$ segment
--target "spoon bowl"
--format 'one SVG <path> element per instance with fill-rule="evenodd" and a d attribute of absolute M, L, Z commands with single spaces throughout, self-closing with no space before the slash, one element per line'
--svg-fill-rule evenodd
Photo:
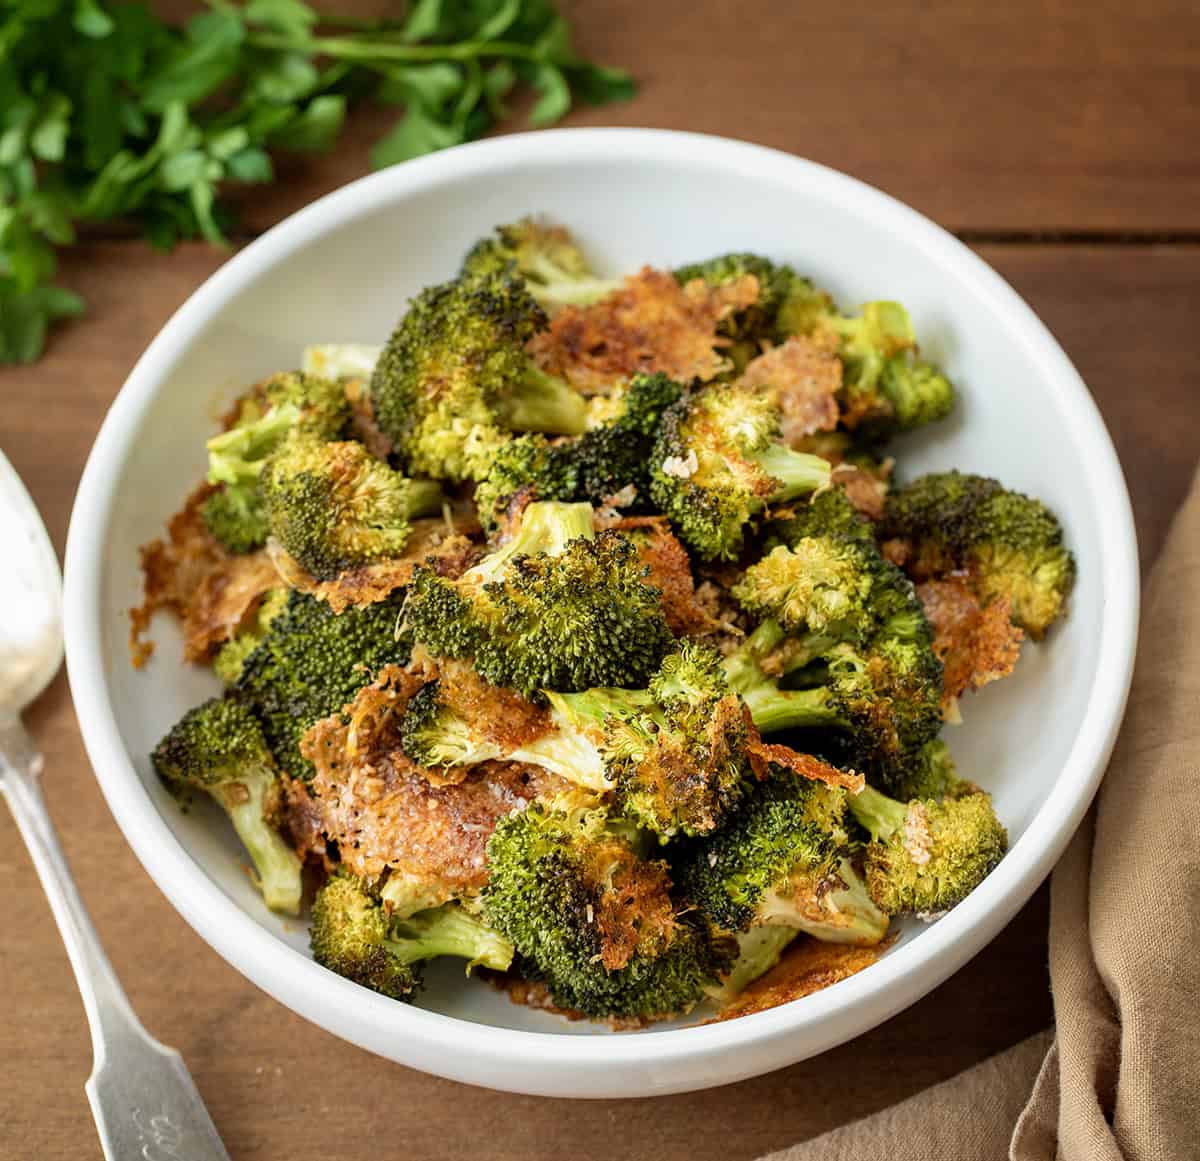
<path fill-rule="evenodd" d="M 60 667 L 63 657 L 62 606 L 62 581 L 58 561 L 46 529 L 30 495 L 7 457 L 0 451 L 0 544 L 7 546 L 6 559 L 0 571 L 0 714 L 17 714 L 43 691 Z"/>

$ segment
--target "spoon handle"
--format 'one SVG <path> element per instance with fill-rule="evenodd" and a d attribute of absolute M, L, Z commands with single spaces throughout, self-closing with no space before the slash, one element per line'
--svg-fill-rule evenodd
<path fill-rule="evenodd" d="M 40 785 L 42 759 L 18 718 L 0 719 L 0 785 L 41 880 L 74 970 L 93 1037 L 94 1065 L 86 1089 L 107 1161 L 230 1161 L 180 1053 L 153 1039 L 136 1017 L 105 954 L 74 883 L 44 803 Z"/>

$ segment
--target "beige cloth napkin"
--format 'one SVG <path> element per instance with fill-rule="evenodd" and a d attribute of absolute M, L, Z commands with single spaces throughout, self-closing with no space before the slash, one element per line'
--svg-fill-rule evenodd
<path fill-rule="evenodd" d="M 1095 804 L 1052 875 L 1049 949 L 1056 1027 L 898 1105 L 773 1155 L 768 1161 L 1123 1161 L 1197 1161 L 1200 1157 L 1200 474 L 1152 574 L 1144 606 L 1141 643 L 1126 722 Z"/>

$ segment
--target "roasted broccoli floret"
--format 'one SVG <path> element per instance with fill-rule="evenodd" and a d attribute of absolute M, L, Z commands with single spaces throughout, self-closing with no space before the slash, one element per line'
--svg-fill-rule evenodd
<path fill-rule="evenodd" d="M 481 899 L 487 920 L 514 942 L 525 975 L 544 981 L 556 1005 L 594 1017 L 650 1019 L 688 1011 L 731 964 L 732 948 L 713 940 L 700 917 L 675 905 L 664 863 L 642 860 L 626 838 L 608 828 L 604 811 L 554 811 L 535 805 L 501 820 L 488 844 L 490 879 Z"/>
<path fill-rule="evenodd" d="M 227 812 L 255 867 L 259 888 L 269 909 L 294 916 L 299 913 L 302 886 L 300 860 L 275 829 L 282 803 L 278 772 L 260 725 L 249 709 L 233 700 L 215 697 L 188 712 L 158 744 L 151 757 L 157 774 L 175 789 L 204 790 Z"/>
<path fill-rule="evenodd" d="M 740 699 L 731 691 L 718 654 L 711 647 L 688 642 L 667 657 L 646 690 L 596 689 L 574 694 L 547 694 L 556 713 L 580 733 L 598 735 L 598 746 L 624 815 L 664 841 L 677 835 L 697 835 L 714 830 L 730 812 L 756 777 L 751 746 L 757 740 Z"/>
<path fill-rule="evenodd" d="M 255 710 L 277 763 L 293 777 L 308 779 L 313 773 L 312 765 L 300 754 L 299 741 L 314 722 L 342 709 L 385 663 L 403 664 L 408 660 L 409 643 L 399 630 L 403 591 L 368 606 L 351 607 L 336 615 L 324 601 L 293 590 L 284 611 L 274 618 L 261 642 L 246 658 L 235 688 L 236 695 Z"/>
<path fill-rule="evenodd" d="M 260 481 L 260 490 L 272 535 L 309 574 L 319 581 L 332 580 L 349 568 L 402 554 L 411 530 L 410 519 L 438 511 L 443 497 L 438 483 L 409 479 L 372 456 L 361 443 L 347 441 L 325 442 L 302 435 L 292 435 L 270 456 Z"/>
<path fill-rule="evenodd" d="M 873 543 L 875 538 L 873 524 L 854 507 L 843 489 L 835 486 L 814 494 L 803 503 L 798 503 L 786 514 L 772 519 L 769 526 L 769 544 L 781 543 L 789 547 L 805 537 L 840 536 Z"/>
<path fill-rule="evenodd" d="M 314 959 L 321 965 L 361 985 L 398 1000 L 409 1000 L 421 985 L 421 964 L 432 959 L 446 956 L 467 959 L 469 963 L 503 971 L 510 966 L 514 952 L 511 943 L 457 903 L 450 903 L 401 919 L 394 919 L 386 906 L 370 892 L 365 884 L 343 870 L 334 874 L 316 896 L 313 907 L 310 941 Z"/>
<path fill-rule="evenodd" d="M 984 604 L 1004 596 L 1011 601 L 1013 622 L 1038 639 L 1062 613 L 1075 579 L 1075 561 L 1063 542 L 1062 529 L 1052 512 L 1041 502 L 1005 488 L 994 479 L 954 471 L 923 476 L 888 496 L 882 535 L 910 542 L 913 555 L 906 567 L 919 580 L 956 571 L 966 572 Z"/>
<path fill-rule="evenodd" d="M 268 591 L 262 598 L 252 618 L 228 641 L 218 651 L 213 661 L 213 669 L 217 676 L 228 685 L 234 685 L 240 676 L 246 658 L 258 647 L 272 622 L 287 606 L 289 589 L 277 588 Z"/>
<path fill-rule="evenodd" d="M 872 900 L 850 862 L 844 818 L 847 795 L 843 789 L 775 768 L 767 779 L 758 785 L 730 821 L 712 836 L 682 846 L 673 867 L 683 893 L 717 929 L 738 933 L 760 925 L 793 927 L 826 941 L 875 944 L 885 935 L 889 921 Z"/>
<path fill-rule="evenodd" d="M 545 315 L 519 279 L 495 273 L 430 287 L 415 298 L 375 364 L 370 386 L 376 420 L 416 473 L 454 481 L 484 479 L 494 456 L 514 431 L 540 431 L 555 434 L 581 435 L 586 425 L 586 401 L 564 382 L 540 370 L 525 351 L 525 343 L 545 325 Z"/>
<path fill-rule="evenodd" d="M 772 502 L 784 501 L 829 485 L 830 463 L 816 456 L 792 451 L 778 443 L 779 415 L 768 399 L 718 384 L 694 391 L 666 410 L 652 454 L 650 491 L 654 501 L 675 526 L 681 538 L 704 560 L 734 559 L 740 550 L 749 524 Z"/>
<path fill-rule="evenodd" d="M 527 218 L 513 224 L 498 227 L 493 235 L 479 241 L 467 254 L 460 274 L 469 277 L 499 273 L 515 273 L 523 279 L 531 295 L 548 311 L 566 305 L 587 305 L 603 297 L 620 285 L 619 281 L 598 279 L 566 228 L 547 225 Z"/>
<path fill-rule="evenodd" d="M 226 548 L 235 553 L 249 552 L 265 543 L 269 530 L 257 484 L 267 458 L 292 431 L 299 431 L 321 440 L 337 439 L 347 426 L 350 410 L 343 388 L 336 381 L 318 376 L 293 372 L 276 374 L 255 387 L 241 402 L 238 419 L 231 428 L 207 441 L 209 459 L 208 482 L 221 486 L 206 502 L 201 512 L 210 531 Z"/>
<path fill-rule="evenodd" d="M 873 900 L 888 914 L 933 914 L 944 912 L 963 900 L 997 866 L 1007 849 L 1007 833 L 995 815 L 990 796 L 978 790 L 937 800 L 920 799 L 905 803 L 891 798 L 868 786 L 848 801 L 856 821 L 872 836 L 867 848 L 865 878 Z"/>
<path fill-rule="evenodd" d="M 530 500 L 569 502 L 575 500 L 578 489 L 578 474 L 570 457 L 561 446 L 536 433 L 528 433 L 511 439 L 497 450 L 485 477 L 477 486 L 474 497 L 480 524 L 491 534 L 504 524 L 521 503 Z"/>
<path fill-rule="evenodd" d="M 778 325 L 782 337 L 790 334 L 809 335 L 824 331 L 836 341 L 844 369 L 841 397 L 841 424 L 872 442 L 945 418 L 954 405 L 953 385 L 934 366 L 915 357 L 916 342 L 909 314 L 900 303 L 883 301 L 865 303 L 857 317 L 841 314 L 827 298 Z"/>
<path fill-rule="evenodd" d="M 511 539 L 456 581 L 418 566 L 404 614 L 414 637 L 436 655 L 472 661 L 480 675 L 491 684 L 508 686 L 529 697 L 541 689 L 574 691 L 605 685 L 643 686 L 673 642 L 662 612 L 660 591 L 643 583 L 645 572 L 634 546 L 617 532 L 594 533 L 590 505 L 541 502 L 528 505 Z"/>
<path fill-rule="evenodd" d="M 222 484 L 205 500 L 201 510 L 202 517 L 209 531 L 224 548 L 235 554 L 249 553 L 262 546 L 269 535 L 269 526 L 261 499 L 255 486 Z"/>
<path fill-rule="evenodd" d="M 402 745 L 407 756 L 422 766 L 432 769 L 468 766 L 491 760 L 515 761 L 542 767 L 590 790 L 603 791 L 611 788 L 602 753 L 597 745 L 596 730 L 580 729 L 552 703 L 546 733 L 515 745 L 506 745 L 502 740 L 503 732 L 486 728 L 486 724 L 468 720 L 441 699 L 439 682 L 431 682 L 422 687 L 407 705 L 402 723 Z"/>
<path fill-rule="evenodd" d="M 733 597 L 757 620 L 773 619 L 791 634 L 809 637 L 812 655 L 820 654 L 827 643 L 842 641 L 862 643 L 878 638 L 914 642 L 932 648 L 932 631 L 911 583 L 901 570 L 882 557 L 872 540 L 822 535 L 797 538 L 790 547 L 779 546 L 747 570 L 731 590 Z"/>
<path fill-rule="evenodd" d="M 794 653 L 778 622 L 765 621 L 723 662 L 732 687 L 745 700 L 756 726 L 764 733 L 803 728 L 823 730 L 821 750 L 889 785 L 913 759 L 913 755 L 937 735 L 941 725 L 941 665 L 926 640 L 902 640 L 880 636 L 860 646 L 843 641 L 822 648 L 818 658 L 812 656 L 813 641 L 802 641 Z M 817 670 L 808 688 L 784 689 L 763 668 L 764 660 L 774 654 L 795 677 Z"/>
<path fill-rule="evenodd" d="M 841 339 L 840 355 L 845 369 L 843 387 L 843 423 L 850 428 L 864 428 L 870 435 L 883 436 L 911 429 L 945 417 L 953 406 L 953 389 L 948 380 L 928 364 L 913 358 L 916 342 L 908 312 L 896 302 L 871 302 L 864 305 L 859 316 L 848 317 L 831 312 L 816 324 L 831 328 Z"/>
<path fill-rule="evenodd" d="M 566 501 L 584 501 L 597 505 L 610 502 L 632 486 L 632 499 L 620 502 L 620 507 L 644 505 L 648 498 L 651 451 L 662 413 L 682 395 L 682 387 L 662 374 L 636 375 L 609 396 L 598 396 L 589 401 L 589 430 L 577 438 L 552 443 L 537 433 L 517 437 L 498 451 L 486 478 L 479 485 L 474 496 L 482 525 L 490 531 L 503 521 L 515 498 Z"/>
<path fill-rule="evenodd" d="M 403 747 L 408 756 L 425 767 L 436 768 L 469 765 L 489 760 L 518 761 L 540 766 L 594 792 L 614 790 L 626 818 L 666 840 L 676 835 L 710 832 L 739 800 L 746 783 L 755 777 L 750 748 L 757 740 L 739 698 L 730 691 L 717 653 L 708 646 L 688 642 L 666 657 L 646 689 L 597 688 L 578 693 L 544 692 L 549 705 L 544 734 L 512 744 L 488 723 L 468 720 L 442 701 L 438 683 L 428 684 L 409 702 L 402 725 Z"/>
<path fill-rule="evenodd" d="M 939 738 L 934 738 L 906 756 L 904 761 L 889 767 L 886 787 L 892 796 L 903 801 L 918 799 L 937 799 L 970 791 L 973 787 L 959 778 L 947 744 Z"/>
<path fill-rule="evenodd" d="M 709 260 L 680 267 L 673 272 L 682 286 L 699 277 L 710 287 L 724 286 L 752 274 L 759 283 L 759 298 L 753 305 L 729 316 L 722 324 L 722 331 L 734 340 L 735 348 L 742 343 L 752 344 L 780 341 L 791 334 L 807 333 L 816 317 L 829 309 L 829 298 L 788 266 L 774 263 L 764 257 L 750 253 L 730 253 Z"/>
<path fill-rule="evenodd" d="M 589 404 L 589 430 L 576 440 L 564 445 L 578 481 L 575 498 L 599 505 L 632 486 L 643 505 L 649 498 L 650 460 L 656 437 L 664 412 L 679 400 L 684 390 L 680 384 L 660 373 L 635 375 L 607 396 L 593 398 Z"/>

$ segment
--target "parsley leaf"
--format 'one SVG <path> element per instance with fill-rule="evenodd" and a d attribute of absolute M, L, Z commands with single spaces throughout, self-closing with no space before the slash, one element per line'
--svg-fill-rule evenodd
<path fill-rule="evenodd" d="M 629 98 L 635 88 L 628 74 L 581 59 L 571 46 L 570 27 L 551 0 L 414 0 L 399 21 L 362 22 L 319 13 L 304 0 L 206 0 L 208 8 L 181 28 L 166 24 L 139 0 L 4 0 L 0 5 L 0 363 L 31 362 L 40 355 L 52 324 L 83 312 L 81 298 L 54 283 L 57 250 L 73 243 L 78 223 L 128 220 L 160 250 L 192 237 L 224 245 L 229 216 L 219 198 L 226 184 L 273 181 L 272 151 L 328 150 L 334 143 L 354 102 L 401 106 L 395 124 L 372 148 L 372 163 L 380 168 L 479 137 L 508 116 L 507 101 L 521 84 L 537 94 L 528 119 L 537 126 L 558 121 L 577 100 L 595 103 Z"/>

